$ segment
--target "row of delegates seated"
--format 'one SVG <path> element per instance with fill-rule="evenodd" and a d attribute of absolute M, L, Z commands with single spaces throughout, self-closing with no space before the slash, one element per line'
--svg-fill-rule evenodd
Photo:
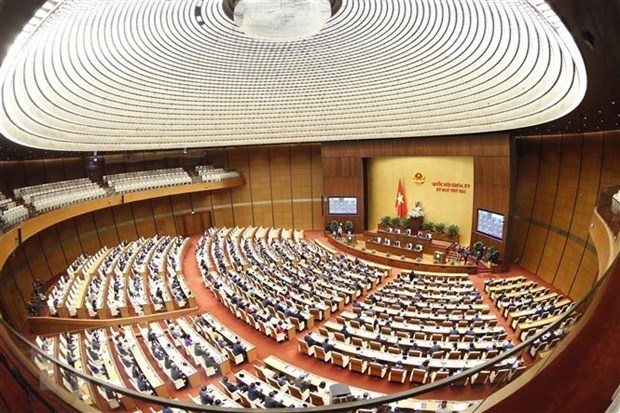
<path fill-rule="evenodd" d="M 423 277 L 410 279 L 411 277 L 404 278 L 402 275 L 388 284 L 390 285 L 394 285 L 410 291 L 431 290 L 435 291 L 456 292 L 464 292 L 473 291 L 478 292 L 471 280 L 464 279 L 460 279 L 456 281 L 443 279 L 436 280 L 434 279 L 428 279 Z"/>
<path fill-rule="evenodd" d="M 121 379 L 109 347 L 105 329 L 102 328 L 91 331 L 84 331 L 84 344 L 87 350 L 88 362 L 88 368 L 93 375 L 99 378 L 119 387 L 125 387 Z M 128 408 L 133 407 L 133 401 L 126 398 L 121 394 L 116 393 L 107 387 L 97 385 L 97 389 L 100 394 L 107 402 L 110 408 L 114 409 L 120 406 L 121 402 Z"/>
<path fill-rule="evenodd" d="M 440 299 L 434 300 L 435 296 L 428 292 L 421 291 L 417 291 L 413 294 L 409 294 L 403 289 L 399 289 L 389 286 L 368 295 L 364 300 L 358 303 L 353 303 L 354 307 L 364 307 L 364 303 L 371 306 L 385 307 L 387 306 L 392 309 L 403 310 L 432 314 L 446 314 L 449 312 L 462 312 L 464 309 L 469 314 L 473 312 L 468 310 L 477 310 L 486 314 L 490 313 L 490 307 L 478 299 L 478 295 L 467 292 L 459 292 L 451 298 L 445 298 L 440 295 Z M 459 307 L 458 304 L 464 304 Z"/>
<path fill-rule="evenodd" d="M 339 342 L 331 342 L 327 337 L 317 336 L 321 342 L 320 346 L 300 346 L 300 350 L 316 357 L 325 362 L 330 362 L 344 368 L 348 365 L 350 370 L 384 378 L 389 371 L 388 380 L 401 382 L 410 381 L 423 384 L 429 381 L 435 381 L 461 372 L 484 362 L 479 359 L 449 359 L 432 357 L 424 357 L 420 355 L 405 355 L 358 347 Z M 495 365 L 492 371 L 469 379 L 461 384 L 465 384 L 471 379 L 471 384 L 486 383 L 489 378 L 493 381 L 496 377 L 502 381 L 506 380 L 510 369 L 516 369 L 523 366 L 523 362 L 519 355 L 510 358 Z M 300 340 L 300 344 L 308 343 Z M 521 374 L 521 368 L 517 374 Z"/>
<path fill-rule="evenodd" d="M 304 408 L 312 406 L 307 400 L 308 390 L 304 394 L 296 385 L 288 385 L 286 390 L 273 386 L 257 377 L 245 370 L 243 370 L 235 374 L 237 380 L 240 399 L 241 404 L 247 407 L 255 407 L 266 408 L 268 404 L 271 407 L 281 407 Z"/>
<path fill-rule="evenodd" d="M 496 296 L 495 303 L 498 309 L 502 310 L 504 314 L 511 311 L 521 311 L 537 307 L 544 304 L 548 301 L 556 301 L 561 297 L 558 293 L 550 292 L 547 287 L 542 286 L 534 289 L 524 290 L 513 293 L 501 293 Z"/>
<path fill-rule="evenodd" d="M 82 351 L 79 334 L 73 334 L 64 332 L 59 335 L 59 351 L 57 356 L 60 361 L 65 363 L 77 370 L 81 371 L 85 371 L 82 358 Z M 63 384 L 67 390 L 78 394 L 81 400 L 88 404 L 93 404 L 94 402 L 90 384 L 79 378 L 71 372 L 62 369 L 63 377 Z"/>
<path fill-rule="evenodd" d="M 312 334 L 310 338 L 307 334 L 303 341 L 299 339 L 299 351 L 317 358 L 326 362 L 331 362 L 345 368 L 352 357 L 362 359 L 369 363 L 377 360 L 385 366 L 390 366 L 399 360 L 407 365 L 407 369 L 418 368 L 423 364 L 424 360 L 430 360 L 434 369 L 446 367 L 452 373 L 472 366 L 481 362 L 481 352 L 473 350 L 464 353 L 456 346 L 457 351 L 446 353 L 439 343 L 435 341 L 424 356 L 420 350 L 405 352 L 397 350 L 393 351 L 394 347 L 390 347 L 387 352 L 381 347 L 365 347 L 336 340 L 327 336 Z M 501 343 L 501 348 L 495 347 L 489 347 L 486 355 L 488 359 L 496 357 L 500 351 L 507 351 L 514 347 L 511 341 L 507 340 Z M 502 365 L 516 361 L 518 357 L 514 360 L 510 359 Z M 383 373 L 388 371 L 383 367 Z M 369 374 L 373 374 L 372 370 Z"/>
<path fill-rule="evenodd" d="M 190 395 L 190 397 L 195 403 L 205 405 L 211 405 L 221 407 L 225 407 L 238 408 L 243 407 L 232 400 L 225 395 L 220 393 L 213 385 L 202 385 L 198 393 L 198 397 L 194 397 Z"/>
<path fill-rule="evenodd" d="M 275 276 L 289 283 L 289 278 L 291 278 L 290 268 L 295 268 L 299 267 L 299 259 L 306 251 L 305 246 L 308 244 L 301 240 L 293 241 L 289 239 L 272 238 L 268 243 L 264 238 L 255 238 L 254 241 L 257 247 L 256 251 L 268 265 L 263 265 L 258 268 L 264 271 L 271 271 L 270 276 Z M 324 267 L 315 269 L 319 275 L 325 275 L 325 278 L 330 281 L 332 289 L 337 288 L 333 285 L 343 283 L 344 293 L 358 296 L 362 293 L 360 286 L 356 286 L 356 281 L 346 278 L 338 276 L 329 265 L 336 261 L 329 257 L 323 263 L 320 259 L 312 261 L 312 265 L 321 265 Z M 280 278 L 278 272 L 284 272 L 287 278 Z M 246 257 L 241 257 L 252 262 L 256 261 L 254 256 L 249 259 Z M 346 291 L 351 288 L 354 291 Z M 272 274 L 274 270 L 277 274 Z"/>
<path fill-rule="evenodd" d="M 273 355 L 263 359 L 264 366 L 255 365 L 254 368 L 259 378 L 270 383 L 273 387 L 283 389 L 285 392 L 290 386 L 292 394 L 297 394 L 311 402 L 315 406 L 327 405 L 332 403 L 331 387 L 334 386 L 338 387 L 338 383 L 330 380 L 326 378 L 291 365 Z M 349 386 L 351 396 L 358 400 L 374 398 L 382 396 L 383 394 Z"/>
<path fill-rule="evenodd" d="M 163 381 L 159 376 L 142 351 L 140 346 L 136 339 L 131 326 L 119 326 L 112 336 L 120 360 L 134 388 L 141 392 L 160 395 L 165 394 L 161 390 L 156 393 L 156 389 L 160 389 L 164 388 Z"/>
<path fill-rule="evenodd" d="M 226 351 L 229 355 L 230 358 L 235 360 L 235 364 L 239 364 L 243 361 L 239 359 L 239 354 L 233 354 L 231 345 L 239 342 L 239 346 L 243 348 L 245 355 L 241 354 L 246 360 L 251 362 L 257 358 L 256 349 L 254 345 L 240 337 L 212 315 L 207 313 L 204 313 L 191 319 L 196 330 L 198 331 L 212 343 L 216 343 L 220 339 L 225 340 L 228 344 Z M 232 352 L 233 357 L 230 357 Z"/>
<path fill-rule="evenodd" d="M 68 266 L 66 273 L 62 275 L 54 285 L 50 293 L 47 298 L 47 303 L 49 308 L 50 314 L 57 315 L 59 308 L 64 307 L 67 297 L 75 279 L 78 275 L 82 274 L 82 270 L 85 266 L 90 258 L 91 257 L 85 254 L 81 254 Z"/>
<path fill-rule="evenodd" d="M 347 344 L 352 344 L 361 348 L 369 348 L 389 352 L 393 354 L 407 354 L 417 356 L 427 355 L 436 358 L 467 359 L 480 358 L 491 358 L 497 355 L 499 351 L 506 351 L 512 348 L 512 343 L 498 336 L 490 338 L 483 337 L 477 340 L 472 335 L 470 340 L 466 341 L 456 340 L 444 340 L 440 337 L 433 336 L 431 339 L 414 337 L 400 334 L 396 335 L 370 332 L 353 328 L 347 329 L 345 325 L 341 326 L 329 321 L 318 329 L 322 336 L 331 338 Z"/>
<path fill-rule="evenodd" d="M 250 291 L 250 284 L 245 282 L 236 284 L 222 277 L 213 286 L 212 290 L 228 309 L 249 324 L 266 335 L 272 337 L 278 341 L 286 340 L 287 336 L 294 333 L 295 327 L 287 321 L 279 318 L 279 316 L 273 307 L 264 307 L 261 301 L 257 297 L 265 294 L 257 288 Z M 288 333 L 282 333 L 277 331 L 281 326 Z"/>
<path fill-rule="evenodd" d="M 404 283 L 391 281 L 380 290 L 384 294 L 391 294 L 410 299 L 422 299 L 426 301 L 444 301 L 460 302 L 466 300 L 470 300 L 476 302 L 482 302 L 482 296 L 473 285 L 468 287 L 433 287 L 413 285 L 408 285 Z"/>
<path fill-rule="evenodd" d="M 498 323 L 497 315 L 489 313 L 483 314 L 484 309 L 463 311 L 461 310 L 451 310 L 439 308 L 420 310 L 409 305 L 404 309 L 393 300 L 387 301 L 387 305 L 383 301 L 376 305 L 361 303 L 354 307 L 352 313 L 347 311 L 345 315 L 353 326 L 357 328 L 366 328 L 363 316 L 369 316 L 374 318 L 373 326 L 373 330 L 378 330 L 380 321 L 387 322 L 392 321 L 417 325 L 452 327 L 496 327 Z"/>
<path fill-rule="evenodd" d="M 454 334 L 461 335 L 488 335 L 501 334 L 505 332 L 504 328 L 498 324 L 495 314 L 483 314 L 479 313 L 454 315 L 450 314 L 432 314 L 420 315 L 416 312 L 377 307 L 366 307 L 366 309 L 356 308 L 352 311 L 343 311 L 337 319 L 347 319 L 349 323 L 353 323 L 356 328 L 364 328 L 370 331 L 377 331 L 390 326 L 395 331 L 402 331 L 410 333 L 421 332 L 428 334 L 434 333 L 446 336 Z"/>
<path fill-rule="evenodd" d="M 190 365 L 180 352 L 172 343 L 162 329 L 159 323 L 153 322 L 149 324 L 148 329 L 140 327 L 143 338 L 151 353 L 167 376 L 172 380 L 177 390 L 190 384 L 190 380 L 197 384 L 198 376 L 196 369 Z M 192 346 L 193 342 L 188 335 L 184 335 L 183 344 L 183 348 Z"/>
<path fill-rule="evenodd" d="M 230 368 L 228 358 L 213 345 L 208 338 L 203 335 L 182 317 L 173 321 L 165 320 L 168 332 L 177 346 L 183 348 L 186 354 L 192 358 L 195 364 L 203 367 L 208 377 L 218 374 L 222 374 L 223 370 L 228 371 Z"/>

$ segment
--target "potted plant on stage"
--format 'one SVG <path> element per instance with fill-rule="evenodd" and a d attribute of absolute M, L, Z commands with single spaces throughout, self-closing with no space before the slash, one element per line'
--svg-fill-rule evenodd
<path fill-rule="evenodd" d="M 393 228 L 394 229 L 396 229 L 400 227 L 400 219 L 397 217 L 390 217 L 389 226 Z"/>
<path fill-rule="evenodd" d="M 346 232 L 346 244 L 352 246 L 354 246 L 356 243 L 355 239 L 353 235 L 354 226 L 352 222 L 353 221 L 347 220 L 345 223 L 344 227 Z"/>
<path fill-rule="evenodd" d="M 405 217 L 400 220 L 400 226 L 406 229 L 410 227 L 411 218 L 409 217 Z"/>
<path fill-rule="evenodd" d="M 329 229 L 331 232 L 332 236 L 336 237 L 338 229 L 339 225 L 337 221 L 336 220 L 332 220 L 329 224 Z"/>
<path fill-rule="evenodd" d="M 353 233 L 354 229 L 354 225 L 351 220 L 347 220 L 345 223 L 345 230 L 347 234 L 348 235 L 354 234 Z"/>
<path fill-rule="evenodd" d="M 380 222 L 378 226 L 378 229 L 382 231 L 387 231 L 387 230 L 390 225 L 391 220 L 390 216 L 383 216 L 380 220 Z"/>
<path fill-rule="evenodd" d="M 435 224 L 435 232 L 433 235 L 433 237 L 439 240 L 450 242 L 457 242 L 458 244 L 459 239 L 458 235 L 459 231 L 459 226 L 454 224 L 446 226 L 446 225 L 442 223 L 437 223 L 439 224 Z"/>
<path fill-rule="evenodd" d="M 424 234 L 432 233 L 433 232 L 435 228 L 435 224 L 429 221 L 426 221 L 421 224 L 421 229 Z"/>
<path fill-rule="evenodd" d="M 500 262 L 500 252 L 496 247 L 491 245 L 487 249 L 485 254 L 485 258 L 490 269 L 491 273 L 495 273 L 499 272 L 500 268 L 499 264 Z"/>

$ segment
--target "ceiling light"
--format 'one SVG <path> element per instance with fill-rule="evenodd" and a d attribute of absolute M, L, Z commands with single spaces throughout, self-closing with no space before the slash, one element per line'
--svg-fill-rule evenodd
<path fill-rule="evenodd" d="M 318 33 L 339 8 L 342 2 L 341 0 L 224 0 L 223 5 L 224 10 L 239 28 L 249 37 L 276 42 L 298 40 L 310 37 Z"/>

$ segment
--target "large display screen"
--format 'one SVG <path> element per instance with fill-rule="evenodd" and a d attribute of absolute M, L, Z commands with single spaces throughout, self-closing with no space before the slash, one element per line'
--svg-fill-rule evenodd
<path fill-rule="evenodd" d="M 328 213 L 331 215 L 357 215 L 357 197 L 328 197 Z"/>
<path fill-rule="evenodd" d="M 481 209 L 478 209 L 477 218 L 477 232 L 481 233 L 488 236 L 501 240 L 503 239 L 504 215 L 497 213 Z"/>

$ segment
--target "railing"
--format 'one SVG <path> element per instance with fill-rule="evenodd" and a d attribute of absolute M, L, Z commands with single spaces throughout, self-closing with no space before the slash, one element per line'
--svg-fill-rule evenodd
<path fill-rule="evenodd" d="M 503 365 L 506 361 L 525 352 L 529 352 L 534 342 L 538 340 L 544 335 L 563 326 L 566 333 L 564 339 L 541 359 L 528 368 L 523 374 L 511 381 L 504 381 L 486 387 L 484 398 L 488 398 L 503 387 L 529 380 L 540 371 L 563 350 L 566 341 L 576 334 L 583 322 L 588 319 L 588 313 L 592 304 L 603 290 L 611 277 L 612 270 L 618 263 L 617 257 L 614 264 L 586 295 L 573 305 L 571 309 L 541 331 L 510 350 L 473 368 L 436 382 L 416 387 L 406 391 L 373 399 L 304 409 L 309 412 L 334 412 L 353 411 L 357 409 L 381 406 L 387 404 L 398 404 L 407 399 L 418 397 L 432 391 L 473 376 L 482 371 L 493 370 L 495 366 Z M 63 369 L 93 385 L 108 388 L 130 400 L 144 402 L 150 405 L 168 406 L 190 411 L 204 410 L 206 406 L 147 395 L 130 389 L 111 385 L 107 382 L 80 371 L 46 354 L 2 320 L 0 331 L 7 344 L 20 361 L 25 366 L 35 375 L 41 377 L 46 375 L 32 363 L 33 357 L 38 356 L 53 363 L 58 374 Z M 42 381 L 69 403 L 81 410 L 94 409 L 85 405 L 80 406 L 79 397 L 71 394 L 59 386 L 50 385 L 49 380 L 42 379 Z M 208 406 L 210 411 L 219 412 L 258 412 L 266 409 L 251 409 Z M 296 408 L 279 408 L 278 412 L 298 412 Z M 483 411 L 485 403 L 483 403 L 467 411 Z M 579 320 L 575 324 L 567 325 L 568 321 L 573 318 Z"/>

